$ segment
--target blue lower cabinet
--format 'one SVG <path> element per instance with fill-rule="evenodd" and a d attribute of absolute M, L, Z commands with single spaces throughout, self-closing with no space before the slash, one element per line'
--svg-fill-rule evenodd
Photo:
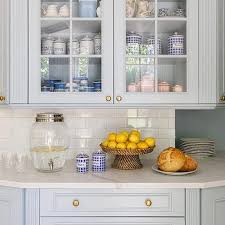
<path fill-rule="evenodd" d="M 19 189 L 9 188 L 0 187 L 0 225 L 24 225 L 24 193 L 23 189 Z"/>
<path fill-rule="evenodd" d="M 140 217 L 136 217 L 130 218 L 132 217 L 119 217 L 121 218 L 115 217 L 87 217 L 89 218 L 81 217 L 42 217 L 40 221 L 40 225 L 92 225 L 97 225 L 101 224 L 106 225 L 131 225 L 129 224 L 136 225 L 185 225 L 185 221 L 184 218 L 159 218 L 155 217 L 153 218 L 150 217 L 146 218 Z"/>

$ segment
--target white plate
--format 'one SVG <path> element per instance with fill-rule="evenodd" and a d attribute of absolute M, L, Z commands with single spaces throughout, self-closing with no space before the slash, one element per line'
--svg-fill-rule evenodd
<path fill-rule="evenodd" d="M 152 166 L 152 170 L 159 173 L 167 175 L 176 176 L 182 176 L 192 174 L 196 172 L 197 172 L 198 169 L 195 170 L 190 172 L 167 172 L 159 170 L 157 165 L 156 164 Z"/>

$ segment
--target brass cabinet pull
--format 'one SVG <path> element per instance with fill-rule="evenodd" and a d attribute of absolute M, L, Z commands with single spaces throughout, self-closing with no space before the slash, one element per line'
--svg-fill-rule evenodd
<path fill-rule="evenodd" d="M 106 101 L 109 102 L 113 99 L 112 98 L 111 96 L 106 96 Z"/>
<path fill-rule="evenodd" d="M 5 101 L 6 99 L 6 97 L 4 96 L 0 96 L 0 101 Z"/>
<path fill-rule="evenodd" d="M 79 205 L 79 200 L 74 200 L 73 202 L 73 206 L 76 207 L 80 206 Z"/>
<path fill-rule="evenodd" d="M 145 204 L 147 207 L 151 207 L 152 205 L 152 201 L 150 199 L 146 199 Z"/>
<path fill-rule="evenodd" d="M 121 96 L 117 96 L 116 99 L 119 103 L 120 102 L 122 101 L 122 97 Z"/>
<path fill-rule="evenodd" d="M 223 95 L 222 97 L 221 95 L 220 101 L 223 101 L 224 103 L 225 99 L 225 95 Z"/>

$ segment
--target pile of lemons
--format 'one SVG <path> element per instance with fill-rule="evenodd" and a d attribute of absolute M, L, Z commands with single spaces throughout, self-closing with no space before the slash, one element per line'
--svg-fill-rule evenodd
<path fill-rule="evenodd" d="M 106 147 L 113 149 L 130 150 L 142 149 L 146 149 L 150 147 L 152 148 L 155 147 L 156 143 L 156 141 L 154 138 L 150 137 L 148 137 L 143 140 L 141 138 L 141 134 L 140 132 L 136 130 L 132 130 L 131 132 L 126 131 L 122 131 L 118 133 L 109 133 L 107 139 L 102 142 L 102 144 L 105 148 Z"/>

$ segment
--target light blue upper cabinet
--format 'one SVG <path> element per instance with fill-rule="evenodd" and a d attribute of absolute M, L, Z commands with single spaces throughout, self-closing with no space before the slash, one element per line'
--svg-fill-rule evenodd
<path fill-rule="evenodd" d="M 21 189 L 17 189 L 0 187 L 0 224 L 3 225 L 24 225 L 24 216 L 23 218 L 24 212 L 24 197 L 23 190 Z"/>
<path fill-rule="evenodd" d="M 10 19 L 10 26 L 6 26 L 2 21 L 6 18 L 8 2 L 0 0 L 2 9 L 1 29 L 10 29 L 10 49 L 4 35 L 3 45 L 1 57 L 0 96 L 10 96 L 9 104 L 62 104 L 107 106 L 112 104 L 150 106 L 164 105 L 188 108 L 197 107 L 214 107 L 219 103 L 224 103 L 219 99 L 225 94 L 224 61 L 224 0 L 155 0 L 147 1 L 105 0 L 88 1 L 70 0 L 10 0 Z M 7 87 L 8 68 L 10 68 L 9 90 Z"/>
<path fill-rule="evenodd" d="M 29 3 L 29 95 L 29 103 L 35 103 L 71 104 L 75 103 L 80 104 L 113 104 L 113 0 L 80 1 L 76 0 L 55 0 L 51 1 L 45 0 L 30 0 Z"/>
<path fill-rule="evenodd" d="M 200 225 L 224 225 L 225 217 L 225 187 L 220 187 L 222 188 L 215 188 L 202 190 L 202 201 L 201 203 L 202 207 L 201 217 L 202 224 Z"/>
<path fill-rule="evenodd" d="M 8 103 L 8 87 L 9 67 L 9 19 L 9 1 L 0 0 L 0 34 L 1 32 L 0 39 L 0 104 L 3 104 Z"/>
<path fill-rule="evenodd" d="M 144 1 L 137 1 L 137 4 L 133 4 L 132 1 L 120 0 L 115 0 L 114 15 L 114 30 L 115 34 L 114 49 L 115 77 L 114 81 L 115 95 L 115 103 L 156 104 L 175 104 L 198 103 L 198 8 L 199 4 L 198 0 L 155 0 L 145 5 Z"/>

